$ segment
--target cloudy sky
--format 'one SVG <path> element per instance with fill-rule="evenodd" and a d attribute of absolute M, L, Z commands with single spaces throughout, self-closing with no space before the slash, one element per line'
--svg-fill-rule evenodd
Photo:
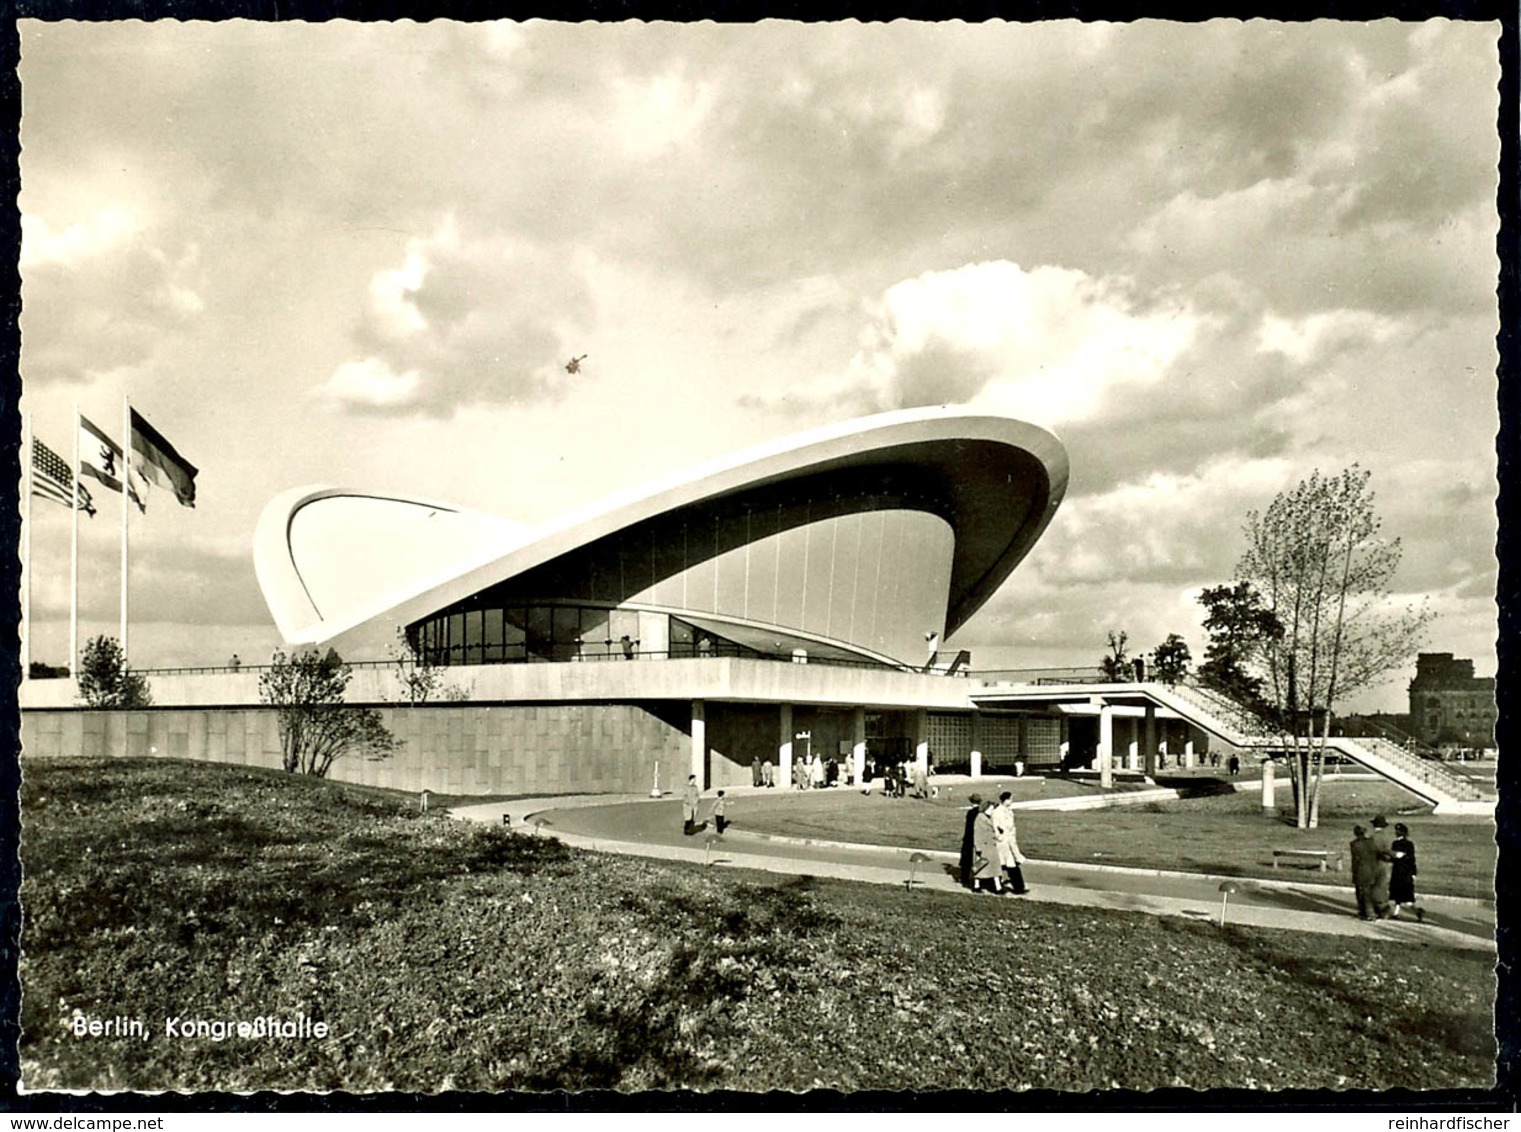
<path fill-rule="evenodd" d="M 898 407 L 961 402 L 1050 426 L 1071 454 L 1071 488 L 1047 535 L 992 602 L 954 640 L 980 667 L 1094 663 L 1112 626 L 1146 649 L 1176 630 L 1202 655 L 1198 589 L 1232 578 L 1244 514 L 1315 469 L 1370 468 L 1386 530 L 1406 547 L 1396 586 L 1439 613 L 1427 645 L 1494 671 L 1498 25 L 1454 22 L 795 25 L 22 23 L 23 402 L 39 437 L 68 457 L 74 405 L 119 435 L 123 394 L 201 470 L 195 511 L 158 492 L 131 525 L 132 660 L 137 667 L 263 657 L 278 640 L 252 574 L 250 536 L 266 500 L 291 485 L 329 483 L 427 496 L 532 522 L 690 463 L 813 426 Z M 67 657 L 68 513 L 37 502 L 34 660 Z M 81 522 L 83 633 L 116 632 L 119 534 L 117 498 L 97 490 L 101 516 Z M 1403 678 L 1375 699 L 1399 707 Z"/>

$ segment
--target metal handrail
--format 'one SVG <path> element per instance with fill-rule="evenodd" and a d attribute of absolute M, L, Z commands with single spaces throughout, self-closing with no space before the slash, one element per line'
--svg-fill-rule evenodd
<path fill-rule="evenodd" d="M 1363 715 L 1349 715 L 1340 720 L 1344 732 L 1349 738 L 1377 737 L 1392 741 L 1406 750 L 1414 750 L 1426 758 L 1441 759 L 1441 754 L 1438 749 L 1392 725 Z M 1348 725 L 1371 728 L 1374 736 L 1362 736 L 1346 731 Z"/>

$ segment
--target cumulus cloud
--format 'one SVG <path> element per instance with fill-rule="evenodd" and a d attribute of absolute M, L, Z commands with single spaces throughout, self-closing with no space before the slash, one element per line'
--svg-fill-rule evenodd
<path fill-rule="evenodd" d="M 1154 386 L 1192 340 L 1200 320 L 1185 304 L 1144 306 L 1135 300 L 1122 280 L 1093 278 L 1080 271 L 1046 265 L 1028 270 L 1005 260 L 926 274 L 894 284 L 870 309 L 861 348 L 839 377 L 820 384 L 813 401 L 868 410 L 961 402 L 1005 410 L 1038 423 L 1052 425 L 1094 417 L 1114 388 Z M 812 408 L 806 397 L 791 397 L 786 404 L 796 412 Z"/>
<path fill-rule="evenodd" d="M 126 209 L 114 204 L 108 204 L 93 215 L 73 223 L 60 231 L 55 230 L 44 217 L 23 213 L 21 223 L 23 236 L 19 265 L 25 269 L 47 264 L 58 264 L 68 269 L 129 242 L 140 230 L 137 221 Z"/>
<path fill-rule="evenodd" d="M 1396 333 L 1398 326 L 1393 320 L 1362 311 L 1330 310 L 1297 319 L 1285 318 L 1269 313 L 1264 315 L 1258 334 L 1258 346 L 1261 351 L 1281 353 L 1297 365 L 1304 365 L 1321 356 L 1327 351 L 1354 347 L 1362 343 L 1386 341 Z"/>
<path fill-rule="evenodd" d="M 617 78 L 613 86 L 617 132 L 628 152 L 639 158 L 654 158 L 682 145 L 698 131 L 712 110 L 717 94 L 715 83 L 689 80 L 678 68 L 646 79 Z"/>
<path fill-rule="evenodd" d="M 20 266 L 25 288 L 21 322 L 25 346 L 22 371 L 28 380 L 82 382 L 144 362 L 162 345 L 165 336 L 191 325 L 206 308 L 200 293 L 201 262 L 198 245 L 187 241 L 172 251 L 159 242 L 164 237 L 120 205 L 110 204 L 71 222 L 54 225 L 46 216 L 22 213 L 23 239 Z"/>
<path fill-rule="evenodd" d="M 431 237 L 410 242 L 401 265 L 376 272 L 370 280 L 364 314 L 352 336 L 361 356 L 343 361 L 317 390 L 319 396 L 346 410 L 370 414 L 450 416 L 460 407 L 472 404 L 550 402 L 564 391 L 564 363 L 590 316 L 591 300 L 580 270 L 554 252 L 521 241 L 477 236 L 465 238 L 450 219 Z"/>
<path fill-rule="evenodd" d="M 405 407 L 415 403 L 421 382 L 418 371 L 410 370 L 400 374 L 393 372 L 385 359 L 370 357 L 341 364 L 319 391 L 323 397 L 344 406 L 381 411 L 400 406 Z"/>

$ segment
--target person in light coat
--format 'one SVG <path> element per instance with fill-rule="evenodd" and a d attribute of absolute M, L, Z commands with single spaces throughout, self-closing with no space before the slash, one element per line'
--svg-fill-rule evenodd
<path fill-rule="evenodd" d="M 997 894 L 1002 892 L 998 862 L 999 851 L 991 813 L 996 807 L 991 800 L 984 803 L 975 819 L 973 829 L 974 852 L 973 871 L 973 892 L 978 893 L 991 892 Z"/>
<path fill-rule="evenodd" d="M 696 833 L 696 823 L 701 793 L 695 775 L 689 775 L 687 782 L 682 791 L 682 805 L 684 824 L 684 834 L 689 835 Z"/>
<path fill-rule="evenodd" d="M 994 807 L 990 816 L 994 828 L 999 867 L 1008 883 L 1005 891 L 1021 896 L 1028 891 L 1020 867 L 1026 862 L 1018 846 L 1012 804 L 1011 792 L 1005 791 L 1000 794 L 999 804 Z"/>

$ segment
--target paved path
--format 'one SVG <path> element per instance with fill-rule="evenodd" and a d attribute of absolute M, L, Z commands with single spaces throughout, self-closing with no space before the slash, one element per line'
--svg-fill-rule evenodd
<path fill-rule="evenodd" d="M 1220 921 L 1223 882 L 1235 885 L 1225 910 L 1228 923 L 1381 939 L 1405 945 L 1420 944 L 1484 951 L 1494 950 L 1494 909 L 1489 902 L 1453 897 L 1423 896 L 1427 916 L 1423 925 L 1401 920 L 1366 922 L 1357 919 L 1351 886 L 1305 884 L 1033 859 L 1023 869 L 1032 890 L 1025 900 Z M 573 846 L 601 851 L 785 874 L 821 876 L 872 883 L 908 885 L 911 872 L 916 888 L 965 894 L 955 879 L 956 854 L 762 835 L 731 827 L 721 838 L 708 828 L 691 837 L 683 835 L 679 799 L 599 795 L 533 799 L 458 807 L 450 813 L 465 819 L 500 825 L 506 813 L 514 828 L 533 828 Z M 729 791 L 731 798 L 753 793 L 749 787 Z"/>

